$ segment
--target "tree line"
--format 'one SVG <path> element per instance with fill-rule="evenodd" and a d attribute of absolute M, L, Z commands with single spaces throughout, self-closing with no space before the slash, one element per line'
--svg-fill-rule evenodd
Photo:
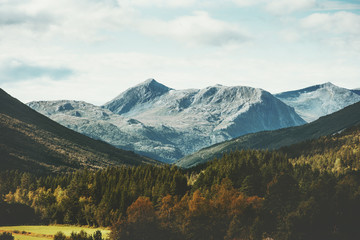
<path fill-rule="evenodd" d="M 283 240 L 318 239 L 360 239 L 360 229 L 357 225 L 360 220 L 360 173 L 357 168 L 359 162 L 359 128 L 355 128 L 343 133 L 314 140 L 276 151 L 241 150 L 226 154 L 221 158 L 189 170 L 183 170 L 173 166 L 143 166 L 100 169 L 96 171 L 83 170 L 60 175 L 38 176 L 16 171 L 0 172 L 1 214 L 18 215 L 20 207 L 27 216 L 24 221 L 47 224 L 58 223 L 111 227 L 111 239 L 232 239 L 261 239 L 270 238 Z"/>

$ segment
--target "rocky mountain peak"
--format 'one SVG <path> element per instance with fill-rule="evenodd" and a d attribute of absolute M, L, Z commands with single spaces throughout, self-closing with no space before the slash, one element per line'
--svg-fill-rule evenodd
<path fill-rule="evenodd" d="M 160 85 L 164 86 L 162 84 L 158 82 L 154 79 L 152 78 L 150 78 L 141 83 L 136 86 L 142 86 L 142 85 L 146 86 L 153 85 Z"/>
<path fill-rule="evenodd" d="M 326 83 L 320 85 L 320 86 L 327 87 L 332 86 L 330 87 L 335 86 L 337 85 L 335 85 L 330 82 L 326 82 Z"/>
<path fill-rule="evenodd" d="M 139 84 L 134 87 L 127 90 L 116 98 L 114 99 L 123 98 L 134 98 L 138 99 L 139 103 L 142 103 L 150 101 L 168 92 L 172 89 L 158 82 L 154 79 L 149 79 Z"/>
<path fill-rule="evenodd" d="M 122 93 L 113 100 L 98 109 L 88 108 L 93 112 L 107 111 L 108 117 L 99 117 L 78 108 L 72 103 L 73 110 L 65 110 L 71 107 L 60 104 L 65 111 L 57 111 L 56 115 L 51 115 L 52 119 L 94 138 L 106 141 L 118 147 L 137 152 L 161 161 L 172 162 L 188 154 L 213 144 L 252 132 L 277 129 L 285 127 L 300 125 L 305 123 L 292 109 L 269 93 L 261 89 L 243 86 L 227 86 L 217 85 L 199 89 L 174 90 L 152 79 L 148 79 Z M 48 115 L 48 111 L 43 111 Z"/>
<path fill-rule="evenodd" d="M 107 103 L 103 105 L 103 108 L 106 108 L 115 113 L 120 114 L 125 114 L 129 112 L 136 106 L 140 104 L 150 102 L 168 92 L 172 89 L 162 84 L 151 78 L 127 90 L 119 95 L 114 99 Z"/>

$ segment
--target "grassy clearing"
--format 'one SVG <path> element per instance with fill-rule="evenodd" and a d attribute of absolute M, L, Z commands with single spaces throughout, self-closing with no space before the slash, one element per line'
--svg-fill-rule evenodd
<path fill-rule="evenodd" d="M 13 234 L 13 235 L 15 239 L 16 240 L 49 240 L 54 238 L 39 237 L 26 235 L 25 235 Z"/>
<path fill-rule="evenodd" d="M 72 232 L 79 232 L 82 230 L 91 235 L 99 229 L 104 237 L 108 237 L 110 230 L 99 228 L 80 227 L 76 226 L 57 225 L 53 225 L 47 226 L 43 225 L 41 226 L 4 226 L 0 227 L 0 231 L 12 232 L 16 240 L 48 240 L 52 238 L 57 232 L 63 232 L 66 236 L 70 236 Z"/>

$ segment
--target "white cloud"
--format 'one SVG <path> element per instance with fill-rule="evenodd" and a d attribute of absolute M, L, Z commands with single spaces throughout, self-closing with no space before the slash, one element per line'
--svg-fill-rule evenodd
<path fill-rule="evenodd" d="M 279 15 L 284 15 L 292 13 L 298 11 L 306 10 L 315 7 L 317 3 L 317 0 L 298 0 L 294 1 L 286 0 L 232 0 L 237 6 L 242 7 L 247 7 L 256 5 L 260 5 L 268 12 L 272 14 Z"/>
<path fill-rule="evenodd" d="M 26 63 L 15 59 L 5 61 L 1 62 L 0 67 L 0 78 L 2 83 L 9 83 L 20 82 L 25 81 L 30 79 L 47 78 L 51 80 L 58 80 L 65 79 L 74 74 L 71 69 L 63 67 L 44 66 L 40 66 Z"/>
<path fill-rule="evenodd" d="M 260 3 L 262 3 L 265 1 L 263 0 L 231 0 L 240 7 L 246 7 L 256 5 Z"/>
<path fill-rule="evenodd" d="M 44 13 L 39 13 L 35 15 L 30 15 L 22 12 L 14 11 L 6 9 L 1 9 L 0 12 L 0 26 L 4 27 L 6 26 L 21 25 L 25 25 L 34 29 L 42 28 L 47 25 L 51 24 L 52 20 L 50 16 Z"/>
<path fill-rule="evenodd" d="M 65 54 L 58 57 L 64 60 L 71 59 L 70 65 L 76 70 L 76 74 L 63 81 L 51 81 L 44 78 L 1 86 L 7 91 L 24 102 L 35 100 L 45 100 L 68 99 L 84 100 L 96 104 L 103 104 L 123 91 L 151 77 L 168 86 L 176 89 L 193 88 L 202 88 L 219 83 L 225 85 L 245 85 L 255 87 L 259 87 L 272 92 L 277 92 L 309 86 L 313 84 L 329 81 L 342 86 L 359 87 L 353 79 L 360 79 L 360 70 L 357 64 L 348 60 L 340 62 L 332 58 L 322 62 L 312 61 L 310 56 L 306 62 L 283 61 L 278 59 L 251 58 L 247 56 L 241 57 L 239 52 L 232 53 L 238 57 L 232 58 L 222 51 L 216 54 L 208 54 L 187 59 L 175 57 L 167 57 L 151 54 L 130 53 L 126 54 L 113 53 L 109 54 L 86 54 L 86 56 L 80 56 Z"/>
<path fill-rule="evenodd" d="M 287 42 L 293 43 L 299 40 L 301 36 L 299 32 L 294 29 L 287 29 L 280 32 L 280 37 L 286 41 Z"/>
<path fill-rule="evenodd" d="M 198 11 L 190 16 L 182 16 L 170 21 L 152 20 L 147 20 L 140 23 L 139 26 L 140 30 L 146 34 L 150 35 L 167 37 L 181 42 L 187 45 L 208 45 L 217 46 L 236 45 L 244 42 L 250 39 L 249 35 L 243 32 L 238 25 L 233 24 L 210 17 L 208 13 L 203 11 Z"/>
<path fill-rule="evenodd" d="M 323 45 L 325 44 L 332 47 L 332 49 L 349 56 L 353 55 L 357 55 L 360 51 L 360 15 L 355 14 L 351 12 L 341 11 L 333 13 L 315 13 L 305 18 L 301 19 L 299 24 L 303 31 L 305 36 L 314 41 L 318 41 Z"/>
<path fill-rule="evenodd" d="M 74 39 L 78 39 L 82 41 L 95 41 L 103 39 L 99 31 L 110 30 L 118 30 L 127 26 L 134 20 L 135 10 L 129 7 L 122 7 L 115 5 L 113 1 L 81 0 L 74 1 L 70 0 L 45 1 L 41 0 L 29 0 L 27 1 L 14 1 L 14 3 L 8 3 L 1 5 L 0 20 L 0 26 L 3 26 L 0 37 L 6 37 L 8 30 L 13 34 L 16 30 L 20 34 L 27 33 L 36 32 L 36 37 L 50 37 Z"/>
<path fill-rule="evenodd" d="M 316 0 L 298 0 L 294 1 L 286 0 L 272 0 L 268 2 L 265 8 L 265 9 L 271 13 L 280 15 L 287 14 L 297 11 L 306 10 L 312 8 L 316 6 Z"/>
<path fill-rule="evenodd" d="M 44 0 L 30 0 L 26 1 L 16 1 L 12 4 L 8 1 L 5 7 L 0 8 L 0 27 L 3 26 L 0 32 L 0 39 L 9 39 L 16 35 L 18 39 L 24 39 L 49 42 L 54 40 L 91 42 L 104 41 L 111 35 L 121 34 L 124 31 L 139 31 L 149 36 L 161 36 L 173 40 L 179 41 L 188 45 L 203 45 L 222 46 L 237 45 L 245 41 L 249 40 L 249 34 L 245 33 L 238 25 L 213 18 L 205 11 L 199 11 L 195 12 L 191 15 L 179 16 L 172 20 L 168 21 L 160 19 L 163 16 L 156 16 L 152 18 L 142 16 L 141 7 L 151 7 L 151 5 L 168 8 L 191 6 L 195 4 L 194 0 L 121 0 L 101 0 L 79 0 L 75 1 L 71 0 L 43 1 Z M 110 33 L 109 35 L 103 33 L 105 32 Z"/>
<path fill-rule="evenodd" d="M 53 24 L 55 19 L 49 14 L 45 11 L 40 10 L 35 12 L 26 11 L 20 3 L 19 1 L 15 1 L 11 4 L 9 0 L 8 2 L 0 2 L 0 34 L 5 35 L 6 31 L 13 29 L 27 29 L 28 31 L 39 32 L 49 30 L 50 26 Z"/>
<path fill-rule="evenodd" d="M 360 76 L 358 52 L 352 51 L 340 56 L 349 61 L 341 66 L 336 62 L 340 54 L 325 44 L 320 44 L 326 56 L 319 52 L 318 37 L 325 39 L 332 35 L 328 42 L 333 46 L 360 49 L 359 35 L 357 29 L 360 21 L 355 15 L 340 14 L 312 15 L 300 21 L 291 13 L 308 8 L 310 1 L 289 1 L 292 5 L 282 0 L 182 0 L 64 0 L 48 1 L 40 0 L 0 0 L 0 67 L 3 75 L 8 76 L 6 83 L 0 77 L 0 85 L 7 91 L 24 101 L 70 98 L 102 104 L 122 91 L 152 76 L 172 88 L 199 88 L 218 83 L 226 85 L 246 85 L 263 88 L 272 91 L 288 90 L 291 85 L 299 83 L 307 85 L 340 79 L 358 87 L 358 80 Z M 25 80 L 21 82 L 8 81 L 17 79 L 12 76 L 18 68 L 1 65 L 9 59 L 17 59 L 23 63 L 22 72 L 28 75 L 16 76 Z M 285 17 L 289 21 L 279 21 L 263 11 L 269 11 L 273 14 L 290 15 Z M 253 8 L 239 10 L 231 1 L 235 1 L 238 6 Z M 64 77 L 60 81 L 53 81 L 57 74 Z M 187 48 L 182 45 L 194 45 L 197 47 Z M 193 12 L 197 9 L 203 9 L 207 11 Z M 69 69 L 75 74 L 66 74 Z M 179 46 L 172 43 L 178 40 Z"/>
<path fill-rule="evenodd" d="M 322 31 L 330 33 L 340 34 L 345 33 L 351 34 L 360 35 L 360 16 L 356 14 L 349 12 L 342 11 L 331 14 L 327 13 L 315 13 L 301 20 L 301 25 L 303 28 L 310 29 L 316 31 Z"/>
<path fill-rule="evenodd" d="M 239 7 L 247 7 L 256 6 L 261 7 L 271 14 L 278 15 L 285 15 L 290 14 L 294 12 L 307 10 L 320 11 L 358 10 L 360 9 L 360 3 L 352 3 L 345 1 L 323 0 L 293 0 L 295 1 L 287 0 L 229 0 L 235 3 Z"/>
<path fill-rule="evenodd" d="M 360 8 L 360 3 L 354 4 L 356 3 L 351 3 L 344 1 L 319 1 L 317 4 L 317 10 L 323 11 L 327 11 L 346 10 L 359 10 Z"/>
<path fill-rule="evenodd" d="M 118 4 L 121 6 L 125 5 L 135 7 L 155 7 L 153 6 L 159 7 L 168 8 L 188 7 L 193 6 L 196 2 L 196 0 L 118 0 Z"/>

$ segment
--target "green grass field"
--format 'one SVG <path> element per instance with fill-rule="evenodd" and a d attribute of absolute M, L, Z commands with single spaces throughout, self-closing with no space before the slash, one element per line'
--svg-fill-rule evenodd
<path fill-rule="evenodd" d="M 49 240 L 54 238 L 38 237 L 31 236 L 25 235 L 13 234 L 15 240 Z"/>
<path fill-rule="evenodd" d="M 61 231 L 68 237 L 73 232 L 79 232 L 82 230 L 92 235 L 95 231 L 100 230 L 102 233 L 103 237 L 108 237 L 110 230 L 99 228 L 80 227 L 76 226 L 58 225 L 52 225 L 48 226 L 4 226 L 0 227 L 0 231 L 12 232 L 16 240 L 47 240 L 52 239 L 51 235 L 52 236 Z"/>

